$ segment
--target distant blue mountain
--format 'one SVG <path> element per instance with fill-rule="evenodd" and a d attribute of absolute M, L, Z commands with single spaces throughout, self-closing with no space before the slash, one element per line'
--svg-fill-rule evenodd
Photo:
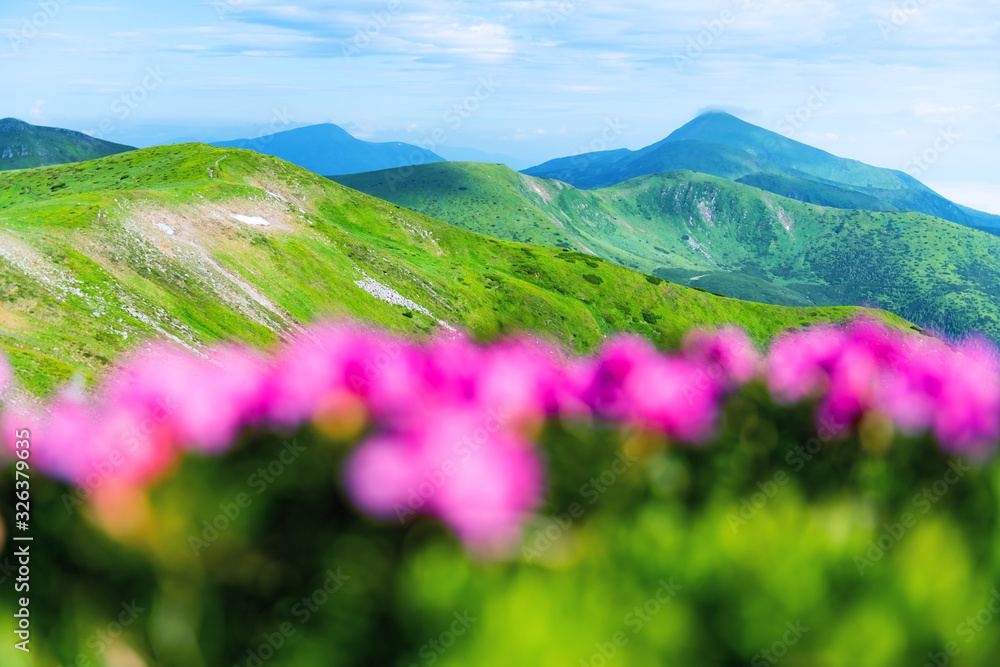
<path fill-rule="evenodd" d="M 212 143 L 216 147 L 245 149 L 279 158 L 323 176 L 342 175 L 446 161 L 443 157 L 417 146 L 400 142 L 373 143 L 357 139 L 339 126 L 332 124 L 320 124 L 288 130 L 257 138 L 243 139 Z"/>
<path fill-rule="evenodd" d="M 641 176 L 679 170 L 690 170 L 745 183 L 802 201 L 841 208 L 920 212 L 971 227 L 997 230 L 1000 226 L 1000 218 L 956 204 L 939 195 L 912 176 L 900 171 L 875 167 L 853 160 L 842 158 L 748 123 L 724 112 L 710 112 L 696 118 L 661 141 L 637 151 L 623 149 L 586 154 L 552 160 L 522 172 L 530 176 L 554 178 L 580 188 L 604 188 Z"/>

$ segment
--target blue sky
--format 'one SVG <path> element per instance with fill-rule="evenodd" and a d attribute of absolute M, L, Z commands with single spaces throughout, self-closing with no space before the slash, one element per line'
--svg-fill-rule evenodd
<path fill-rule="evenodd" d="M 628 0 L 520 0 L 485 2 L 441 0 L 151 0 L 125 2 L 89 0 L 5 1 L 0 9 L 0 115 L 100 134 L 110 140 L 142 146 L 182 139 L 223 140 L 322 122 L 336 122 L 361 138 L 468 147 L 514 156 L 529 164 L 594 148 L 637 148 L 656 142 L 706 108 L 723 108 L 749 121 L 835 153 L 880 166 L 903 169 L 963 203 L 1000 213 L 1000 3 L 996 0 L 846 0 L 725 0 L 699 3 Z"/>

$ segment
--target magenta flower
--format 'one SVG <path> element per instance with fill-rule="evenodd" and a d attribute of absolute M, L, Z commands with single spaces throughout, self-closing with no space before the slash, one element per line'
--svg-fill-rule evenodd
<path fill-rule="evenodd" d="M 416 514 L 435 516 L 451 527 L 464 542 L 475 550 L 488 551 L 510 545 L 518 536 L 523 519 L 540 503 L 543 492 L 541 463 L 535 451 L 526 443 L 506 431 L 492 414 L 461 407 L 451 407 L 426 416 L 418 430 L 375 437 L 359 446 L 344 466 L 344 481 L 349 495 L 360 509 L 380 519 L 402 521 Z"/>
<path fill-rule="evenodd" d="M 148 351 L 132 359 L 109 381 L 107 401 L 132 412 L 138 419 L 151 421 L 159 428 L 172 427 L 179 445 L 211 452 L 220 452 L 230 445 L 244 425 L 258 418 L 263 408 L 268 373 L 266 365 L 247 350 L 233 346 L 222 347 L 208 351 L 208 358 L 200 358 L 172 347 L 163 346 Z"/>
<path fill-rule="evenodd" d="M 723 379 L 729 386 L 734 388 L 747 383 L 756 377 L 761 371 L 762 357 L 744 331 L 731 327 L 712 332 L 698 329 L 686 337 L 683 348 L 685 357 L 692 361 L 701 363 L 712 377 Z"/>
<path fill-rule="evenodd" d="M 597 414 L 609 419 L 660 431 L 669 436 L 689 442 L 702 442 L 709 436 L 717 418 L 720 400 L 724 389 L 722 379 L 724 372 L 712 373 L 707 365 L 679 357 L 661 355 L 644 339 L 626 337 L 609 344 L 599 355 L 588 397 Z"/>
<path fill-rule="evenodd" d="M 726 395 L 763 373 L 773 396 L 780 402 L 817 401 L 816 420 L 832 436 L 846 435 L 867 413 L 883 414 L 911 436 L 931 431 L 946 451 L 980 456 L 1000 441 L 1000 363 L 993 347 L 975 339 L 958 346 L 899 332 L 874 322 L 858 322 L 845 328 L 824 327 L 782 335 L 763 361 L 744 333 L 734 329 L 690 334 L 681 354 L 663 354 L 642 338 L 627 336 L 610 341 L 596 357 L 565 359 L 549 346 L 524 338 L 481 347 L 460 336 L 418 345 L 354 325 L 318 326 L 282 346 L 270 362 L 239 346 L 220 346 L 201 356 L 167 346 L 157 345 L 127 361 L 88 397 L 74 388 L 61 392 L 44 408 L 7 408 L 1 419 L 7 453 L 13 453 L 12 433 L 27 427 L 31 432 L 33 465 L 45 474 L 97 490 L 100 502 L 114 503 L 120 489 L 138 489 L 167 474 L 183 449 L 217 453 L 233 446 L 243 429 L 250 427 L 298 428 L 309 422 L 330 439 L 355 438 L 368 427 L 375 433 L 349 455 L 341 475 L 349 496 L 361 511 L 384 520 L 404 520 L 418 513 L 438 518 L 476 553 L 498 554 L 515 541 L 527 516 L 542 502 L 544 473 L 540 455 L 525 441 L 547 419 L 603 420 L 619 427 L 651 430 L 690 444 L 711 439 Z M 100 486 L 109 481 L 110 496 L 101 496 Z M 8 370 L 0 365 L 0 386 Z"/>
<path fill-rule="evenodd" d="M 9 451 L 13 452 L 13 433 L 17 430 L 26 429 L 30 431 L 31 451 L 30 458 L 32 466 L 49 476 L 67 482 L 74 482 L 88 471 L 91 458 L 92 433 L 96 422 L 92 409 L 77 392 L 65 391 L 53 398 L 47 412 L 26 407 L 7 411 L 4 415 L 4 431 L 11 439 Z"/>
<path fill-rule="evenodd" d="M 846 344 L 846 335 L 844 331 L 830 327 L 824 327 L 798 333 L 787 333 L 778 338 L 773 345 L 767 360 L 767 373 L 768 385 L 775 398 L 786 403 L 794 403 L 825 390 L 829 385 L 829 371 Z"/>
<path fill-rule="evenodd" d="M 947 379 L 937 396 L 934 415 L 933 428 L 935 436 L 946 450 L 958 453 L 980 454 L 988 448 L 994 448 L 1000 438 L 1000 366 L 997 361 L 996 351 L 989 346 L 977 341 L 965 343 L 953 356 L 952 363 L 947 369 Z"/>
<path fill-rule="evenodd" d="M 369 334 L 354 326 L 327 326 L 318 327 L 288 343 L 278 355 L 266 387 L 266 412 L 270 421 L 279 426 L 294 428 L 314 417 L 325 403 L 343 394 L 366 396 L 370 394 L 372 385 L 393 365 L 400 344 L 381 334 Z"/>

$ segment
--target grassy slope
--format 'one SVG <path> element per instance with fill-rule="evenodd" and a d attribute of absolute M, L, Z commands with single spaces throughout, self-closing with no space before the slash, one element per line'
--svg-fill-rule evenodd
<path fill-rule="evenodd" d="M 636 330 L 663 345 L 675 345 L 690 326 L 737 322 L 762 343 L 784 328 L 855 315 L 856 309 L 790 309 L 736 301 L 673 285 L 590 256 L 561 249 L 520 245 L 480 236 L 354 191 L 276 159 L 245 151 L 188 144 L 146 149 L 80 164 L 7 173 L 0 177 L 0 341 L 29 390 L 42 394 L 74 373 L 94 374 L 147 335 L 167 336 L 193 347 L 229 337 L 267 346 L 303 322 L 326 316 L 353 316 L 399 331 L 422 335 L 440 329 L 435 317 L 485 338 L 513 330 L 539 330 L 575 351 L 588 351 L 613 331 Z M 434 318 L 377 300 L 354 284 L 364 273 L 430 310 Z M 231 218 L 233 213 L 267 218 L 273 225 L 255 228 Z"/>
<path fill-rule="evenodd" d="M 133 150 L 130 146 L 105 141 L 91 137 L 82 133 L 64 129 L 35 126 L 13 118 L 0 119 L 0 170 L 14 170 L 85 161 Z"/>
<path fill-rule="evenodd" d="M 450 164 L 422 166 L 406 172 L 385 172 L 338 177 L 337 181 L 474 231 L 536 243 L 572 245 L 635 269 L 740 298 L 789 305 L 877 304 L 908 319 L 955 335 L 980 330 L 1000 340 L 1000 239 L 941 219 L 913 213 L 856 211 L 810 205 L 727 180 L 686 171 L 642 177 L 602 190 L 580 191 L 553 180 L 531 178 L 497 165 Z"/>

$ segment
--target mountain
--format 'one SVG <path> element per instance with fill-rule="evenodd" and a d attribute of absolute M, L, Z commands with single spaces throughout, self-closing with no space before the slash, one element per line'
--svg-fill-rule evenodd
<path fill-rule="evenodd" d="M 420 336 L 456 328 L 483 339 L 518 330 L 539 332 L 577 353 L 592 349 L 614 331 L 636 331 L 663 345 L 676 345 L 691 326 L 741 323 L 760 344 L 787 328 L 856 316 L 858 309 L 788 308 L 741 302 L 668 283 L 587 254 L 500 241 L 476 234 L 347 188 L 281 160 L 247 151 L 190 144 L 149 148 L 79 164 L 2 173 L 0 177 L 0 343 L 28 390 L 41 395 L 78 373 L 90 378 L 152 335 L 195 349 L 225 338 L 267 345 L 298 330 L 301 324 L 323 317 L 351 316 L 397 332 Z M 874 313 L 904 327 L 904 322 L 886 314 Z"/>
<path fill-rule="evenodd" d="M 82 133 L 66 129 L 36 126 L 14 118 L 5 118 L 0 121 L 0 170 L 14 170 L 85 161 L 134 150 L 133 147 L 100 140 Z"/>
<path fill-rule="evenodd" d="M 444 161 L 442 157 L 432 152 L 416 146 L 400 142 L 374 143 L 357 139 L 339 126 L 332 124 L 319 124 L 295 129 L 255 138 L 212 143 L 216 147 L 245 149 L 276 157 L 318 174 L 327 175 L 337 175 L 393 168 Z"/>
<path fill-rule="evenodd" d="M 916 323 L 954 336 L 980 330 L 1000 341 L 1000 238 L 919 213 L 844 209 L 804 203 L 741 183 L 689 171 L 642 176 L 605 189 L 579 190 L 561 181 L 530 177 L 496 165 L 445 163 L 415 168 L 336 177 L 337 182 L 467 229 L 503 239 L 572 248 L 679 283 L 695 286 L 732 297 L 774 304 L 824 306 L 874 304 Z"/>
<path fill-rule="evenodd" d="M 1000 217 L 972 210 L 949 201 L 904 172 L 875 167 L 853 160 L 842 158 L 748 123 L 723 112 L 711 112 L 699 116 L 661 141 L 637 151 L 622 149 L 553 160 L 524 171 L 527 175 L 559 179 L 580 188 L 608 187 L 639 176 L 678 170 L 689 170 L 737 181 L 746 181 L 774 192 L 821 205 L 923 213 L 971 227 L 981 228 L 1000 227 Z M 857 193 L 849 198 L 843 190 Z"/>

